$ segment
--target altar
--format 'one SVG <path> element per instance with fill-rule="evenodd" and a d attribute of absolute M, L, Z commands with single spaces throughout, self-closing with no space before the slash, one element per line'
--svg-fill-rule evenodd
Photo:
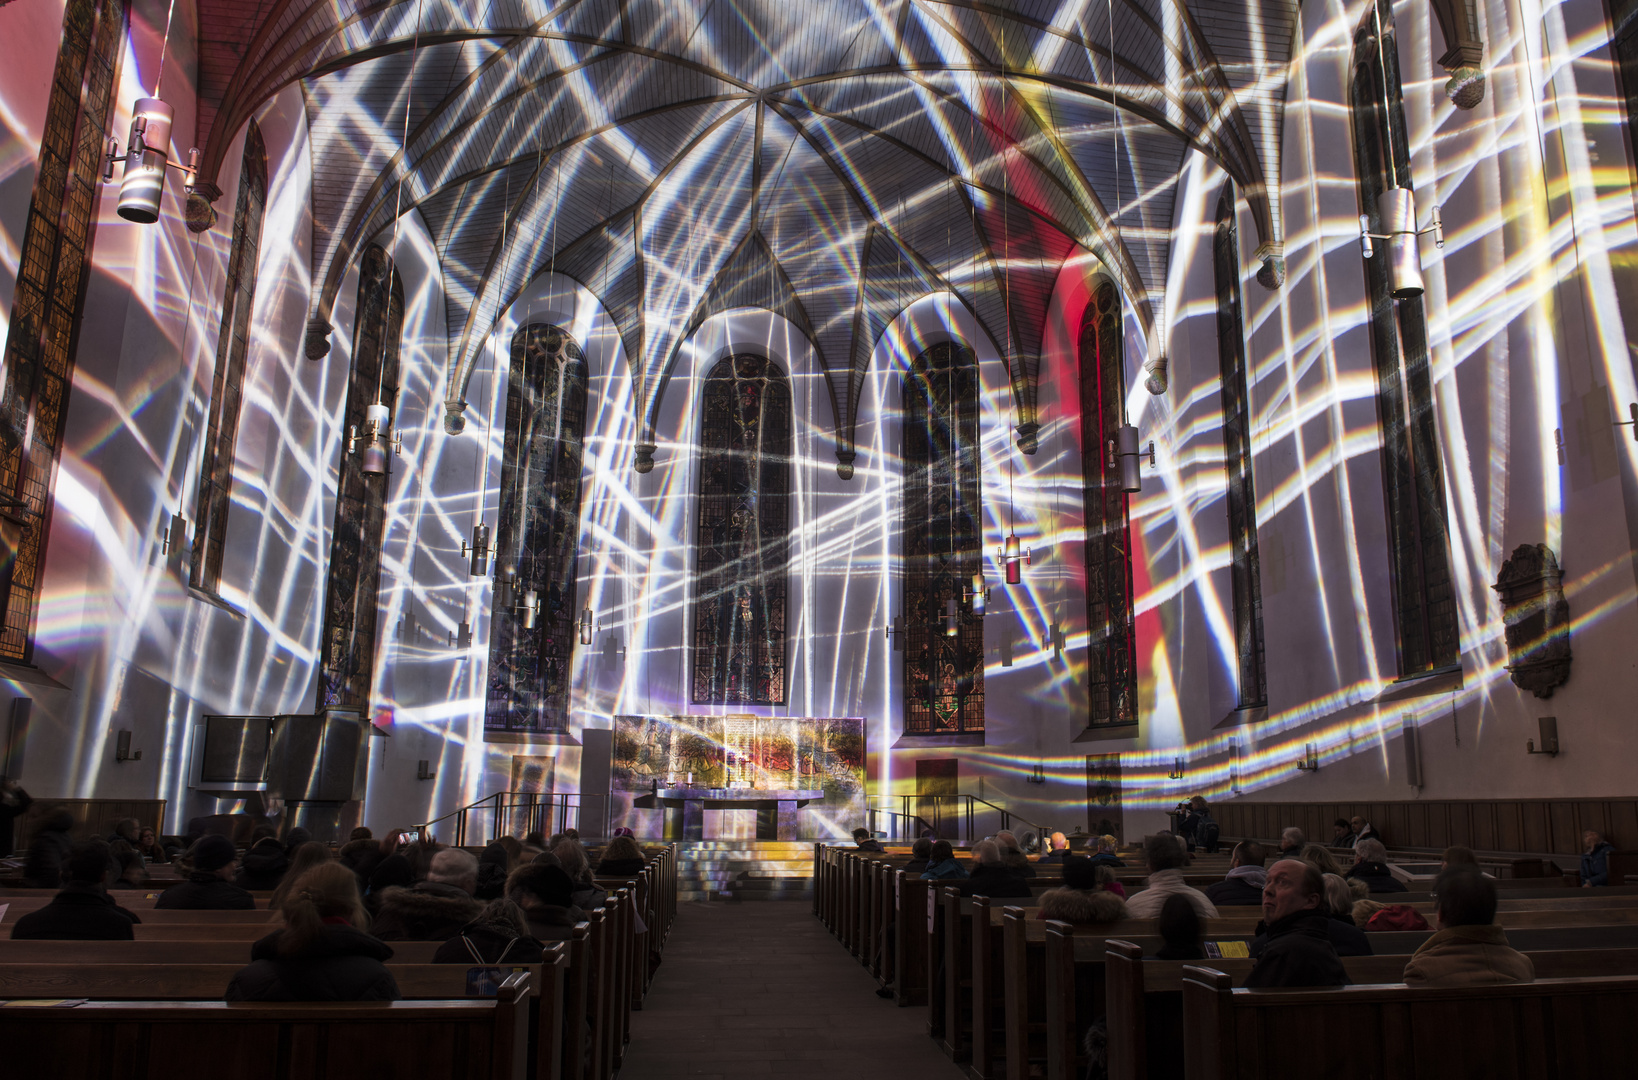
<path fill-rule="evenodd" d="M 766 717 L 741 714 L 722 716 L 613 716 L 613 747 L 610 768 L 610 827 L 626 826 L 643 839 L 707 840 L 751 837 L 753 817 L 755 840 L 792 840 L 846 837 L 865 817 L 864 721 L 859 718 Z"/>

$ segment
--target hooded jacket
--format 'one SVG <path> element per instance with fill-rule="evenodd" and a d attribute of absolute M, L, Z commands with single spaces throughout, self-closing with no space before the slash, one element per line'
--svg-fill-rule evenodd
<path fill-rule="evenodd" d="M 1287 916 L 1268 926 L 1254 965 L 1244 984 L 1246 988 L 1283 988 L 1350 985 L 1350 980 L 1329 937 L 1328 916 L 1315 909 L 1307 909 Z"/>
<path fill-rule="evenodd" d="M 486 908 L 456 936 L 442 944 L 432 957 L 433 963 L 494 964 L 508 963 L 519 964 L 541 963 L 544 956 L 544 947 L 541 941 L 530 934 L 528 927 L 520 927 L 510 920 Z"/>
<path fill-rule="evenodd" d="M 1149 876 L 1147 888 L 1129 897 L 1126 902 L 1132 918 L 1158 918 L 1166 899 L 1173 894 L 1181 894 L 1188 897 L 1200 918 L 1218 918 L 1218 913 L 1212 901 L 1201 892 L 1185 884 L 1183 870 L 1176 868 L 1152 872 Z"/>
<path fill-rule="evenodd" d="M 1084 890 L 1061 887 L 1047 890 L 1039 897 L 1038 918 L 1084 925 L 1114 922 L 1128 917 L 1126 905 L 1119 896 L 1104 890 Z"/>
<path fill-rule="evenodd" d="M 1473 986 L 1533 982 L 1535 977 L 1533 963 L 1528 956 L 1510 947 L 1504 929 L 1497 925 L 1467 925 L 1439 930 L 1420 946 L 1405 966 L 1403 980 L 1407 985 L 1425 987 Z"/>
<path fill-rule="evenodd" d="M 393 887 L 381 892 L 379 911 L 372 928 L 376 938 L 383 941 L 446 941 L 458 935 L 464 927 L 478 917 L 482 907 L 473 897 L 457 887 L 435 882 L 423 882 L 411 888 Z"/>
<path fill-rule="evenodd" d="M 1375 861 L 1358 862 L 1346 872 L 1344 878 L 1363 881 L 1371 893 L 1406 892 L 1408 887 L 1392 875 L 1386 864 Z"/>
<path fill-rule="evenodd" d="M 141 921 L 135 914 L 122 908 L 101 887 L 71 884 L 56 895 L 49 904 L 16 920 L 9 937 L 14 940 L 130 940 L 134 938 L 133 925 Z"/>
<path fill-rule="evenodd" d="M 1608 873 L 1608 856 L 1616 850 L 1613 845 L 1606 841 L 1595 846 L 1592 852 L 1582 854 L 1580 858 L 1580 877 L 1582 883 L 1594 886 L 1605 886 L 1609 884 Z"/>
<path fill-rule="evenodd" d="M 1258 866 L 1241 866 L 1229 870 L 1224 880 L 1209 886 L 1203 890 L 1205 896 L 1217 907 L 1232 906 L 1260 905 L 1267 876 L 1266 868 Z"/>
<path fill-rule="evenodd" d="M 393 955 L 393 950 L 377 939 L 347 924 L 325 925 L 321 937 L 299 955 L 280 956 L 278 946 L 285 931 L 281 929 L 257 941 L 252 947 L 252 963 L 238 972 L 230 982 L 225 995 L 225 1001 L 392 1001 L 401 998 L 395 979 L 383 963 Z"/>
<path fill-rule="evenodd" d="M 245 854 L 235 875 L 235 883 L 248 890 L 272 890 L 277 888 L 289 866 L 289 859 L 286 849 L 275 838 L 267 837 L 253 845 Z"/>
<path fill-rule="evenodd" d="M 218 877 L 214 872 L 194 871 L 186 882 L 172 886 L 160 894 L 154 905 L 156 909 L 191 910 L 252 910 L 256 907 L 253 895 L 241 887 Z"/>

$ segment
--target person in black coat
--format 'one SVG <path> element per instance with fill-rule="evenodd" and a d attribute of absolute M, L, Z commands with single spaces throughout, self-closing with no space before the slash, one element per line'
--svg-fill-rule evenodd
<path fill-rule="evenodd" d="M 368 934 L 369 920 L 358 892 L 356 877 L 347 867 L 331 862 L 307 871 L 291 890 L 282 909 L 286 926 L 257 941 L 252 948 L 252 963 L 233 976 L 225 995 L 226 1001 L 389 1001 L 401 998 L 395 979 L 383 962 L 393 956 L 392 948 Z"/>
<path fill-rule="evenodd" d="M 544 957 L 544 944 L 531 934 L 527 916 L 514 901 L 502 898 L 490 901 L 476 919 L 463 928 L 459 935 L 443 943 L 433 955 L 432 962 L 487 965 L 541 963 Z"/>
<path fill-rule="evenodd" d="M 963 887 L 963 895 L 999 898 L 1027 898 L 1033 896 L 1028 880 L 1014 868 L 1005 863 L 1000 845 L 992 840 L 985 840 L 974 846 L 971 871 Z"/>
<path fill-rule="evenodd" d="M 14 781 L 7 779 L 0 779 L 0 859 L 11 857 L 14 853 L 15 835 L 15 824 L 17 820 L 24 818 L 33 801 L 24 789 Z"/>
<path fill-rule="evenodd" d="M 237 884 L 246 890 L 273 890 L 278 887 L 289 867 L 289 857 L 286 847 L 278 841 L 273 829 L 266 827 L 258 827 L 253 834 L 252 843 L 240 862 L 235 878 Z"/>
<path fill-rule="evenodd" d="M 28 847 L 23 875 L 26 886 L 34 888 L 56 888 L 62 884 L 64 865 L 73 847 L 70 833 L 75 823 L 73 815 L 68 809 L 59 807 L 45 815 Z"/>
<path fill-rule="evenodd" d="M 428 941 L 444 942 L 455 936 L 480 913 L 481 906 L 473 897 L 476 885 L 478 863 L 475 857 L 463 849 L 446 847 L 433 857 L 428 879 L 410 888 L 388 888 L 381 893 L 375 923 L 375 933 L 381 940 Z"/>
<path fill-rule="evenodd" d="M 862 828 L 855 828 L 852 835 L 856 845 L 856 850 L 870 852 L 881 852 L 885 849 L 874 837 L 870 830 Z"/>
<path fill-rule="evenodd" d="M 1244 985 L 1248 988 L 1279 988 L 1346 985 L 1351 982 L 1330 939 L 1325 904 L 1323 875 L 1311 864 L 1289 859 L 1276 862 L 1269 872 L 1263 906 L 1266 930 L 1253 968 Z"/>
<path fill-rule="evenodd" d="M 1158 960 L 1204 960 L 1205 956 L 1202 944 L 1203 932 L 1202 922 L 1188 896 L 1181 894 L 1174 894 L 1166 898 L 1157 921 L 1157 929 L 1164 943 L 1156 954 Z"/>
<path fill-rule="evenodd" d="M 921 838 L 916 840 L 912 846 L 912 859 L 900 868 L 905 873 L 913 877 L 918 876 L 924 872 L 929 864 L 934 841 L 926 838 Z"/>
<path fill-rule="evenodd" d="M 619 877 L 640 875 L 646 867 L 646 861 L 640 848 L 632 836 L 615 836 L 606 846 L 602 852 L 596 870 L 596 877 Z"/>
<path fill-rule="evenodd" d="M 190 868 L 188 880 L 165 890 L 155 902 L 155 909 L 190 910 L 253 910 L 256 901 L 250 892 L 232 883 L 237 852 L 231 840 L 211 833 L 197 840 L 184 860 Z"/>
<path fill-rule="evenodd" d="M 106 842 L 96 840 L 74 846 L 65 866 L 63 888 L 45 907 L 19 917 L 11 931 L 12 940 L 130 940 L 134 938 L 133 926 L 140 921 L 134 914 L 118 906 L 106 891 L 105 884 L 111 872 L 110 848 Z"/>
<path fill-rule="evenodd" d="M 1231 867 L 1225 879 L 1202 890 L 1207 897 L 1216 907 L 1233 906 L 1261 905 L 1267 876 L 1264 866 L 1265 856 L 1262 846 L 1254 841 L 1243 841 L 1235 845 L 1231 855 Z"/>
<path fill-rule="evenodd" d="M 506 888 L 507 897 L 521 910 L 527 920 L 530 935 L 541 941 L 568 940 L 582 913 L 572 902 L 573 880 L 561 867 L 535 862 L 519 868 L 509 877 Z"/>
<path fill-rule="evenodd" d="M 1371 893 L 1407 892 L 1407 886 L 1394 877 L 1386 862 L 1386 850 L 1379 840 L 1366 839 L 1355 844 L 1356 863 L 1343 875 L 1348 879 L 1362 881 Z"/>

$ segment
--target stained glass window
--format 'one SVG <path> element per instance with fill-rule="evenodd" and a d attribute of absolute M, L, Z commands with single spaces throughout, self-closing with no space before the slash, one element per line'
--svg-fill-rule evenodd
<path fill-rule="evenodd" d="M 967 590 L 982 566 L 981 462 L 978 423 L 980 380 L 976 354 L 959 344 L 940 343 L 916 357 L 902 383 L 904 496 L 902 500 L 903 526 L 905 665 L 905 729 L 906 734 L 951 735 L 985 730 L 983 615 L 972 613 Z M 954 634 L 950 634 L 950 602 L 955 601 Z"/>
<path fill-rule="evenodd" d="M 1127 494 L 1121 486 L 1119 466 L 1110 449 L 1124 420 L 1125 373 L 1123 357 L 1124 335 L 1120 295 L 1111 280 L 1099 278 L 1083 318 L 1079 341 L 1079 379 L 1083 446 L 1082 451 L 1089 644 L 1089 726 L 1093 728 L 1137 723 L 1132 547 Z"/>
<path fill-rule="evenodd" d="M 1405 677 L 1451 667 L 1459 662 L 1458 626 L 1450 564 L 1445 505 L 1429 367 L 1426 322 L 1421 298 L 1396 299 L 1392 296 L 1387 253 L 1379 244 L 1377 256 L 1365 261 L 1370 309 L 1369 328 L 1375 370 L 1400 676 Z M 1368 12 L 1355 37 L 1351 88 L 1355 160 L 1361 209 L 1369 216 L 1372 232 L 1383 233 L 1376 197 L 1391 186 L 1411 187 L 1410 164 L 1390 3 L 1378 3 L 1377 18 Z M 1376 40 L 1379 16 L 1383 40 Z"/>
<path fill-rule="evenodd" d="M 220 586 L 227 520 L 230 504 L 258 265 L 259 245 L 267 192 L 267 166 L 264 144 L 255 121 L 250 122 L 245 137 L 206 439 L 202 457 L 190 578 L 192 586 L 214 594 Z"/>
<path fill-rule="evenodd" d="M 707 376 L 702 402 L 696 592 L 693 614 L 693 703 L 781 705 L 787 700 L 787 582 L 792 433 L 792 398 L 786 374 L 771 360 L 752 354 L 738 354 L 719 361 Z"/>
<path fill-rule="evenodd" d="M 1249 395 L 1240 288 L 1239 246 L 1231 188 L 1226 188 L 1219 202 L 1213 251 L 1216 288 L 1227 496 L 1231 557 L 1230 571 L 1238 673 L 1238 705 L 1243 708 L 1267 705 L 1267 697 L 1259 556 L 1252 457 Z"/>
<path fill-rule="evenodd" d="M 327 582 L 318 709 L 335 706 L 367 712 L 374 666 L 381 547 L 383 543 L 388 476 L 363 472 L 363 440 L 350 455 L 344 441 L 339 466 L 337 501 Z M 378 401 L 389 405 L 395 426 L 404 302 L 403 286 L 385 250 L 372 243 L 361 261 L 353 355 L 343 432 L 366 431 L 365 409 Z"/>
<path fill-rule="evenodd" d="M 568 730 L 573 649 L 576 637 L 577 554 L 580 520 L 588 367 L 579 345 L 559 326 L 534 323 L 519 329 L 512 338 L 497 532 L 495 601 L 492 615 L 485 734 L 563 732 Z"/>
<path fill-rule="evenodd" d="M 123 5 L 115 0 L 68 0 L 49 96 L 34 188 L 24 229 L 6 345 L 4 397 L 0 399 L 0 495 L 21 505 L 0 509 L 0 593 L 5 602 L 4 625 L 0 629 L 0 658 L 25 662 L 32 660 L 34 616 L 57 461 L 63 438 L 79 328 L 90 268 L 103 153 L 124 33 Z"/>

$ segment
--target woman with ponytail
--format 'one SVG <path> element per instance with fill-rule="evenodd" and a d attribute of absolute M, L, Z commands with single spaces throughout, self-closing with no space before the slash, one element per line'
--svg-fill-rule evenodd
<path fill-rule="evenodd" d="M 363 1001 L 396 1000 L 401 996 L 393 976 L 383 964 L 393 955 L 391 948 L 368 934 L 369 918 L 359 894 L 356 876 L 339 862 L 329 861 L 306 872 L 293 884 L 280 906 L 285 926 L 254 943 L 251 964 L 235 975 L 226 992 L 227 1001 Z"/>

